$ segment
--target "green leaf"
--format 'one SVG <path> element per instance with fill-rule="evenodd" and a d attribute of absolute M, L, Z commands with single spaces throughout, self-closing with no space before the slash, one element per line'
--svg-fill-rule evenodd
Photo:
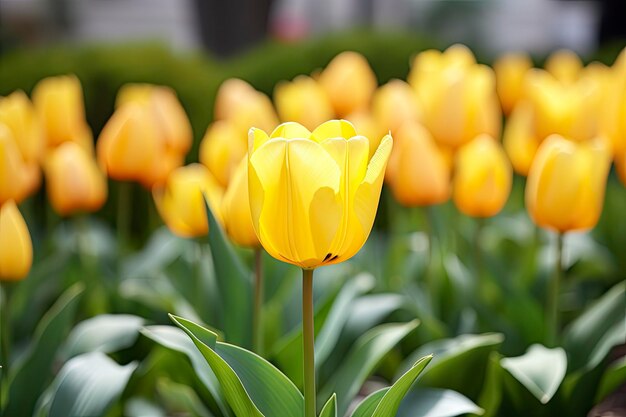
<path fill-rule="evenodd" d="M 390 389 L 390 387 L 387 387 L 374 392 L 369 395 L 362 401 L 358 405 L 351 415 L 351 417 L 368 417 L 372 416 L 378 405 L 384 396 Z"/>
<path fill-rule="evenodd" d="M 404 399 L 397 414 L 395 415 L 389 415 L 389 417 L 411 417 L 415 416 L 426 417 L 450 417 L 468 414 L 469 413 L 478 414 L 482 414 L 482 409 L 466 397 L 456 391 L 441 389 L 418 388 L 411 391 Z"/>
<path fill-rule="evenodd" d="M 602 401 L 606 397 L 617 389 L 617 388 L 626 383 L 626 357 L 623 357 L 610 365 L 603 375 L 598 388 L 595 399 L 596 404 Z"/>
<path fill-rule="evenodd" d="M 324 406 L 321 412 L 320 411 L 319 417 L 337 417 L 337 405 L 336 394 L 332 393 L 334 394 L 332 395 Z"/>
<path fill-rule="evenodd" d="M 212 415 L 206 407 L 204 406 L 194 390 L 186 385 L 175 382 L 167 378 L 160 378 L 157 383 L 157 392 L 162 399 L 170 413 L 176 415 L 181 414 L 202 417 L 211 417 Z"/>
<path fill-rule="evenodd" d="M 238 417 L 245 417 L 262 416 L 301 417 L 304 404 L 303 396 L 292 382 L 271 364 L 254 353 L 230 344 L 218 342 L 215 334 L 188 320 L 170 315 L 171 319 L 189 336 L 207 361 L 220 382 L 225 396 L 232 409 Z"/>
<path fill-rule="evenodd" d="M 250 330 L 252 327 L 252 314 L 251 310 L 252 302 L 252 288 L 251 273 L 243 264 L 225 235 L 220 225 L 216 220 L 208 205 L 205 203 L 209 225 L 209 233 L 208 238 L 211 250 L 219 290 L 223 300 L 223 328 L 227 340 L 233 343 L 246 346 L 250 346 L 251 340 Z"/>
<path fill-rule="evenodd" d="M 15 363 L 9 375 L 9 389 L 8 402 L 4 411 L 4 416 L 25 416 L 32 415 L 37 399 L 42 392 L 51 375 L 56 353 L 66 336 L 69 330 L 84 287 L 80 282 L 69 288 L 46 313 L 37 326 L 32 343 L 19 362 Z"/>
<path fill-rule="evenodd" d="M 166 227 L 162 227 L 154 232 L 142 250 L 138 253 L 125 259 L 122 266 L 122 275 L 124 279 L 150 276 L 154 273 L 162 270 L 189 249 L 190 243 L 188 240 L 178 237 L 171 233 Z"/>
<path fill-rule="evenodd" d="M 350 403 L 358 392 L 363 383 L 387 353 L 401 340 L 417 327 L 419 322 L 415 320 L 408 323 L 398 324 L 385 324 L 372 329 L 357 340 L 355 346 L 326 386 L 321 391 L 321 398 L 327 397 L 333 392 L 337 393 L 339 415 L 344 415 Z"/>
<path fill-rule="evenodd" d="M 156 325 L 145 327 L 141 330 L 142 334 L 159 344 L 169 349 L 182 353 L 188 357 L 197 376 L 209 391 L 224 415 L 228 415 L 228 408 L 225 404 L 222 391 L 218 380 L 208 363 L 189 337 L 180 329 L 172 326 Z"/>
<path fill-rule="evenodd" d="M 543 404 L 548 403 L 559 387 L 565 375 L 567 367 L 567 357 L 565 351 L 561 348 L 556 348 L 550 349 L 538 344 L 529 347 L 525 354 L 517 357 L 509 358 L 502 358 L 501 363 L 502 367 L 505 369 Z"/>
<path fill-rule="evenodd" d="M 71 359 L 64 365 L 53 383 L 55 388 L 50 408 L 49 417 L 88 416 L 102 416 L 121 394 L 137 364 L 133 362 L 122 367 L 101 352 L 91 352 Z"/>
<path fill-rule="evenodd" d="M 397 380 L 384 395 L 372 415 L 372 417 L 395 417 L 402 401 L 413 384 L 431 360 L 433 356 L 427 356 L 422 358 L 408 371 Z"/>
<path fill-rule="evenodd" d="M 485 378 L 479 398 L 478 403 L 485 412 L 481 415 L 484 417 L 491 417 L 496 415 L 502 400 L 502 374 L 503 370 L 500 364 L 501 356 L 498 352 L 492 351 L 489 357 Z"/>
<path fill-rule="evenodd" d="M 419 380 L 418 385 L 423 386 L 452 389 L 472 398 L 478 398 L 487 365 L 488 358 L 492 351 L 496 350 L 503 340 L 503 335 L 498 333 L 488 333 L 479 335 L 462 335 L 455 338 L 437 340 L 424 345 L 411 354 L 401 369 L 408 369 L 407 363 L 412 363 L 418 358 L 432 353 L 434 357 L 429 367 Z"/>
<path fill-rule="evenodd" d="M 594 367 L 598 362 L 602 360 L 613 346 L 626 338 L 626 327 L 623 323 L 626 319 L 626 309 L 624 309 L 624 300 L 626 296 L 626 282 L 621 282 L 610 290 L 566 328 L 564 335 L 564 347 L 568 353 L 571 371 L 585 367 L 589 369 Z M 617 330 L 617 334 L 611 332 L 612 327 Z"/>
<path fill-rule="evenodd" d="M 140 328 L 144 325 L 144 319 L 135 315 L 121 314 L 104 314 L 83 321 L 73 328 L 63 348 L 63 355 L 64 361 L 77 355 L 93 351 L 98 351 L 106 353 L 111 353 L 132 346 L 138 337 Z"/>
<path fill-rule="evenodd" d="M 160 407 L 144 398 L 139 398 L 135 397 L 130 399 L 126 402 L 123 415 L 126 417 L 144 417 L 148 416 L 153 417 L 166 417 L 167 415 L 165 411 Z"/>

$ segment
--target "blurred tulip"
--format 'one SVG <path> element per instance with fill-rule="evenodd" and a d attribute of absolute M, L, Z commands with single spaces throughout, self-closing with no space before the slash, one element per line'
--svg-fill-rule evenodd
<path fill-rule="evenodd" d="M 330 100 L 325 91 L 316 80 L 308 76 L 300 75 L 290 82 L 281 82 L 276 85 L 274 92 L 274 100 L 279 116 L 282 121 L 295 121 L 303 125 L 308 129 L 313 129 L 320 124 L 334 116 L 334 112 Z"/>
<path fill-rule="evenodd" d="M 208 223 L 204 197 L 205 194 L 210 207 L 217 220 L 221 222 L 221 215 L 220 208 L 222 196 L 222 190 L 206 167 L 200 164 L 193 164 L 176 168 L 169 175 L 164 185 L 153 188 L 153 196 L 158 211 L 168 228 L 175 234 L 182 237 L 196 237 L 206 235 L 208 231 Z"/>
<path fill-rule="evenodd" d="M 224 228 L 231 240 L 237 245 L 249 247 L 256 247 L 260 244 L 253 227 L 249 201 L 248 184 L 248 159 L 245 155 L 237 167 L 225 193 L 222 203 L 222 213 Z"/>
<path fill-rule="evenodd" d="M 19 203 L 34 192 L 40 184 L 41 176 L 39 167 L 36 162 L 26 163 L 23 158 L 15 141 L 10 129 L 0 122 L 0 205 L 9 200 L 14 200 Z"/>
<path fill-rule="evenodd" d="M 9 281 L 21 280 L 27 276 L 30 270 L 32 263 L 33 251 L 31 238 L 26 224 L 16 204 L 12 199 L 0 205 L 0 280 Z"/>
<path fill-rule="evenodd" d="M 389 130 L 382 130 L 371 113 L 367 111 L 358 111 L 347 116 L 346 120 L 353 124 L 356 130 L 362 134 L 360 135 L 367 137 L 369 140 L 369 156 L 372 157 L 378 148 L 380 141 Z"/>
<path fill-rule="evenodd" d="M 107 199 L 107 186 L 105 177 L 96 164 L 95 159 L 76 143 L 70 142 L 65 142 L 50 152 L 47 157 L 44 166 L 46 177 L 47 193 L 53 208 L 60 216 L 67 216 L 79 212 L 93 212 L 99 210 Z"/>
<path fill-rule="evenodd" d="M 151 186 L 155 181 L 154 173 L 163 162 L 161 159 L 165 152 L 163 143 L 156 128 L 150 109 L 135 103 L 131 103 L 117 109 L 104 127 L 97 142 L 98 159 L 102 167 L 111 178 L 123 181 L 137 181 L 147 186 Z"/>
<path fill-rule="evenodd" d="M 583 67 L 583 63 L 576 53 L 570 50 L 562 49 L 554 52 L 548 57 L 545 63 L 544 68 L 558 80 L 559 82 L 567 84 L 572 83 L 576 81 Z"/>
<path fill-rule="evenodd" d="M 372 98 L 372 114 L 376 122 L 382 131 L 395 133 L 400 128 L 402 124 L 408 121 L 420 121 L 422 116 L 419 101 L 412 88 L 405 82 L 397 79 L 393 79 L 386 84 L 377 89 Z"/>
<path fill-rule="evenodd" d="M 503 137 L 503 144 L 515 171 L 521 175 L 526 176 L 539 146 L 540 142 L 535 133 L 533 111 L 532 106 L 527 102 L 519 102 L 509 117 L 505 126 Z"/>
<path fill-rule="evenodd" d="M 235 126 L 228 120 L 218 120 L 211 124 L 208 128 L 200 144 L 199 155 L 200 162 L 208 168 L 222 187 L 227 187 L 231 179 L 238 164 L 244 156 L 247 150 L 247 143 L 241 139 Z"/>
<path fill-rule="evenodd" d="M 542 143 L 532 164 L 528 176 L 526 188 L 526 207 L 532 219 L 538 226 L 553 229 L 560 232 L 589 229 L 595 226 L 601 214 L 610 162 L 610 157 L 606 144 L 599 141 L 577 143 L 566 139 L 558 135 L 552 135 Z"/>
<path fill-rule="evenodd" d="M 244 81 L 239 79 L 231 78 L 222 83 L 217 93 L 215 101 L 215 120 L 229 120 L 240 137 L 242 143 L 246 144 L 248 130 L 253 126 L 268 130 L 274 129 L 278 124 L 278 117 L 270 99 L 264 94 L 254 89 L 251 85 Z"/>
<path fill-rule="evenodd" d="M 91 131 L 86 122 L 82 88 L 79 79 L 73 75 L 65 76 L 49 77 L 42 80 L 35 86 L 32 95 L 34 105 L 42 122 L 47 144 L 50 147 L 54 147 L 66 141 L 80 140 L 84 142 L 93 142 Z"/>
<path fill-rule="evenodd" d="M 392 146 L 391 136 L 384 137 L 375 155 L 370 160 L 368 139 L 357 134 L 352 125 L 344 120 L 333 120 L 320 125 L 311 133 L 303 126 L 293 122 L 282 124 L 269 136 L 260 129 L 252 129 L 250 133 L 248 166 L 250 202 L 253 225 L 261 243 L 267 252 L 277 259 L 308 269 L 344 261 L 357 253 L 369 235 L 376 213 L 386 165 Z"/>
<path fill-rule="evenodd" d="M 447 201 L 450 195 L 450 171 L 443 155 L 428 131 L 418 123 L 413 120 L 404 124 L 397 132 L 394 139 L 394 146 L 389 159 L 386 176 L 394 196 L 399 203 L 408 207 L 434 205 Z"/>
<path fill-rule="evenodd" d="M 515 105 L 522 97 L 524 80 L 525 75 L 533 66 L 531 59 L 526 53 L 509 53 L 502 56 L 496 60 L 493 66 L 496 77 L 496 83 L 497 91 L 503 111 L 507 115 L 511 113 Z"/>
<path fill-rule="evenodd" d="M 14 139 L 26 163 L 38 163 L 42 153 L 44 145 L 44 141 L 43 132 L 40 121 L 31 102 L 23 91 L 18 90 L 6 97 L 0 99 L 0 122 L 10 129 Z"/>
<path fill-rule="evenodd" d="M 488 134 L 494 137 L 499 137 L 501 125 L 501 111 L 496 91 L 495 76 L 493 70 L 486 66 L 477 64 L 471 51 L 463 45 L 453 45 L 442 53 L 431 50 L 420 53 L 415 58 L 408 79 L 419 99 L 423 112 L 423 123 L 439 144 L 455 149 L 482 133 Z"/>
<path fill-rule="evenodd" d="M 455 172 L 453 180 L 453 199 L 457 208 L 464 214 L 474 217 L 490 217 L 499 213 L 505 204 L 510 194 L 512 179 L 512 170 L 511 165 L 500 143 L 488 135 L 483 134 L 478 136 L 458 150 L 455 159 Z"/>
<path fill-rule="evenodd" d="M 326 92 L 337 116 L 344 117 L 354 112 L 365 109 L 369 104 L 372 95 L 377 86 L 377 82 L 376 77 L 368 62 L 361 54 L 351 51 L 347 51 L 339 54 L 330 62 L 320 75 L 319 82 Z"/>

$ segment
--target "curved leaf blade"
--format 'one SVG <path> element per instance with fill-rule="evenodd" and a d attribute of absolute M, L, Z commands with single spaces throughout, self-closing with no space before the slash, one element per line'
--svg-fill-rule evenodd
<path fill-rule="evenodd" d="M 319 415 L 319 417 L 337 417 L 337 405 L 336 394 L 333 394 L 324 406 L 322 410 Z"/>
<path fill-rule="evenodd" d="M 394 417 L 411 417 L 415 416 L 426 417 L 453 417 L 470 413 L 475 414 L 482 414 L 482 409 L 465 396 L 455 391 L 444 389 L 437 389 L 419 388 L 413 390 L 407 395 L 402 403 L 398 412 Z"/>

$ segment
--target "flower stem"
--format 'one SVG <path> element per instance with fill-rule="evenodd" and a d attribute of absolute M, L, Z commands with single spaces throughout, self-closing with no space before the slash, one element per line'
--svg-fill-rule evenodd
<path fill-rule="evenodd" d="M 554 275 L 549 285 L 548 304 L 547 310 L 549 329 L 548 346 L 555 346 L 557 342 L 559 331 L 559 307 L 558 302 L 559 296 L 560 284 L 563 274 L 563 267 L 562 263 L 563 257 L 563 241 L 564 235 L 562 232 L 558 232 L 556 242 L 556 262 Z"/>
<path fill-rule="evenodd" d="M 132 201 L 132 183 L 128 182 L 118 182 L 118 189 L 117 214 L 117 228 L 118 246 L 120 250 L 120 256 L 122 252 L 122 249 L 130 236 Z"/>
<path fill-rule="evenodd" d="M 476 278 L 476 282 L 475 282 L 477 293 L 479 300 L 484 300 L 486 288 L 484 269 L 483 252 L 482 254 L 481 242 L 485 219 L 483 218 L 476 218 L 476 229 L 473 238 L 474 262 Z"/>
<path fill-rule="evenodd" d="M 9 303 L 12 284 L 7 282 L 0 282 L 0 343 L 0 347 L 2 355 L 0 357 L 0 366 L 2 366 L 0 374 L 0 411 L 4 402 L 4 390 L 8 389 L 9 358 L 10 356 L 10 337 L 11 339 L 10 328 Z"/>
<path fill-rule="evenodd" d="M 303 297 L 302 305 L 303 319 L 303 355 L 304 387 L 305 417 L 316 417 L 316 399 L 314 349 L 314 326 L 313 303 L 313 270 L 307 269 L 303 269 L 303 289 L 302 293 Z"/>
<path fill-rule="evenodd" d="M 263 355 L 263 325 L 262 314 L 264 294 L 264 287 L 262 267 L 262 249 L 258 246 L 254 251 L 255 274 L 254 287 L 254 301 L 253 324 L 253 348 L 256 353 L 261 356 Z"/>
<path fill-rule="evenodd" d="M 427 256 L 425 270 L 424 269 L 425 282 L 430 298 L 431 305 L 434 313 L 438 310 L 438 297 L 436 285 L 434 278 L 434 260 L 435 254 L 434 249 L 435 241 L 434 234 L 435 220 L 432 206 L 426 206 L 424 209 L 425 229 L 428 241 Z"/>

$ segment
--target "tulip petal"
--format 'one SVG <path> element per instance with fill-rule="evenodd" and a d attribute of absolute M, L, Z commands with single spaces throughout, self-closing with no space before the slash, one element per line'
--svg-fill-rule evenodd
<path fill-rule="evenodd" d="M 0 207 L 0 280 L 17 280 L 26 276 L 30 269 L 32 262 L 32 243 L 27 226 L 17 206 L 13 200 L 9 200 Z"/>
<path fill-rule="evenodd" d="M 286 122 L 276 127 L 272 133 L 271 132 L 270 138 L 300 139 L 305 139 L 310 137 L 311 133 L 307 128 L 298 123 L 294 122 Z"/>
<path fill-rule="evenodd" d="M 249 130 L 248 135 L 248 150 L 249 156 L 255 151 L 262 145 L 270 139 L 270 138 L 264 130 L 254 127 Z"/>
<path fill-rule="evenodd" d="M 320 143 L 329 138 L 343 138 L 348 139 L 358 135 L 352 123 L 346 120 L 330 120 L 318 126 L 311 134 L 311 139 L 319 143 Z"/>

